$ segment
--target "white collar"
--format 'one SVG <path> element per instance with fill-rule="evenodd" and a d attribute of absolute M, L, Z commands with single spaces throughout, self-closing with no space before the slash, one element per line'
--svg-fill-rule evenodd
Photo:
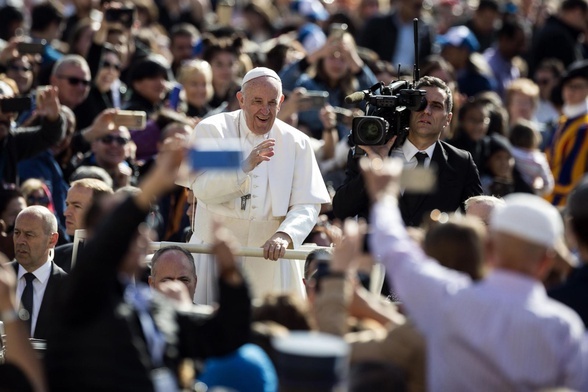
<path fill-rule="evenodd" d="M 35 278 L 39 280 L 44 285 L 48 280 L 50 276 L 52 268 L 51 260 L 49 258 L 45 263 L 35 270 L 31 272 L 35 275 Z M 23 278 L 24 274 L 28 272 L 25 268 L 19 265 L 18 274 L 18 279 Z"/>
<path fill-rule="evenodd" d="M 580 103 L 573 105 L 564 105 L 562 109 L 563 114 L 568 118 L 573 118 L 583 114 L 588 113 L 588 99 L 586 99 Z"/>
<path fill-rule="evenodd" d="M 428 156 L 429 159 L 431 159 L 433 155 L 434 150 L 436 146 L 436 143 L 434 143 L 424 150 L 420 150 L 413 145 L 409 140 L 407 137 L 401 148 L 404 155 L 406 161 L 410 161 L 414 156 L 414 155 L 420 151 L 426 152 Z"/>

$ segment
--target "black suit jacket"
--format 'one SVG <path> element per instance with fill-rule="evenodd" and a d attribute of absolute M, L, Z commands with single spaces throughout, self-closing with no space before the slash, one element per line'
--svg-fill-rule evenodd
<path fill-rule="evenodd" d="M 63 287 L 67 273 L 52 261 L 51 264 L 51 271 L 43 297 L 37 318 L 37 322 L 32 335 L 33 338 L 42 339 L 47 339 L 48 336 L 52 327 L 54 310 L 54 302 L 59 292 Z M 16 274 L 18 274 L 19 264 L 15 261 L 11 263 L 14 269 Z"/>
<path fill-rule="evenodd" d="M 478 171 L 470 153 L 456 148 L 442 141 L 437 141 L 431 160 L 431 166 L 437 168 L 437 185 L 435 191 L 429 194 L 403 194 L 399 200 L 399 207 L 404 221 L 407 226 L 416 226 L 420 225 L 425 214 L 435 209 L 445 212 L 452 212 L 463 207 L 463 202 L 470 197 L 482 194 L 482 188 L 480 182 Z M 342 219 L 358 215 L 367 219 L 369 218 L 369 200 L 360 171 L 357 158 L 353 158 L 350 151 L 348 158 L 345 182 L 337 191 L 333 200 L 333 212 L 337 218 Z M 413 205 L 412 210 L 409 205 Z"/>
<path fill-rule="evenodd" d="M 381 60 L 391 61 L 396 50 L 397 44 L 398 28 L 394 20 L 396 14 L 392 13 L 374 16 L 366 22 L 358 37 L 357 43 L 359 46 L 368 48 L 376 52 Z M 434 33 L 431 26 L 419 19 L 419 59 L 422 60 L 432 52 L 432 44 L 434 40 Z M 413 64 L 400 64 L 404 66 L 410 66 Z"/>
<path fill-rule="evenodd" d="M 54 260 L 55 264 L 62 268 L 65 272 L 70 273 L 71 269 L 71 265 L 73 250 L 73 243 L 66 243 L 55 248 L 54 256 Z"/>
<path fill-rule="evenodd" d="M 588 328 L 588 264 L 585 263 L 579 268 L 573 271 L 565 283 L 548 291 L 548 295 L 552 298 L 568 306 L 578 313 L 587 328 Z"/>
<path fill-rule="evenodd" d="M 103 220 L 94 237 L 86 242 L 61 298 L 56 328 L 48 341 L 45 363 L 51 389 L 58 391 L 153 391 L 149 372 L 156 366 L 151 360 L 135 309 L 124 300 L 124 288 L 118 277 L 118 270 L 127 252 L 139 224 L 145 220 L 147 212 L 139 209 L 132 199 L 128 199 Z M 226 284 L 221 280 L 219 284 L 219 310 L 211 317 L 189 312 L 180 312 L 162 298 L 156 296 L 151 305 L 150 312 L 166 343 L 163 364 L 175 374 L 180 358 L 202 358 L 225 355 L 235 350 L 249 339 L 250 299 L 246 285 L 235 287 Z"/>

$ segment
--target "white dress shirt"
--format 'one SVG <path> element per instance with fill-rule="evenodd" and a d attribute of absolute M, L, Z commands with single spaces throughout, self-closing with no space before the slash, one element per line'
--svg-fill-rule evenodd
<path fill-rule="evenodd" d="M 51 260 L 49 260 L 37 269 L 31 272 L 35 275 L 35 280 L 33 280 L 33 311 L 30 334 L 32 336 L 36 326 L 38 316 L 43 298 L 52 269 Z M 27 272 L 23 267 L 19 265 L 17 279 L 16 295 L 19 308 L 20 306 L 20 302 L 26 283 L 24 276 Z"/>
<path fill-rule="evenodd" d="M 396 147 L 392 152 L 390 156 L 402 159 L 403 165 L 405 169 L 412 169 L 416 167 L 418 162 L 415 156 L 418 152 L 424 152 L 428 155 L 423 164 L 427 169 L 430 165 L 432 156 L 436 146 L 436 143 L 434 143 L 425 150 L 420 150 L 413 145 L 407 138 L 401 147 Z"/>
<path fill-rule="evenodd" d="M 582 321 L 577 314 L 567 307 L 547 297 L 543 285 L 529 277 L 505 270 L 496 270 L 481 282 L 475 283 L 466 275 L 443 267 L 430 258 L 408 237 L 395 201 L 390 199 L 376 204 L 372 211 L 373 232 L 370 241 L 371 248 L 384 264 L 395 288 L 408 313 L 427 340 L 428 386 L 430 391 L 532 391 L 552 387 L 565 387 L 583 391 L 588 391 L 588 341 Z"/>

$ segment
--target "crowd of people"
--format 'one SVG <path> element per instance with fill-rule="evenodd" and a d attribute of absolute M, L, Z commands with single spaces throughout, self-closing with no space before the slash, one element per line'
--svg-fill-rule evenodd
<path fill-rule="evenodd" d="M 588 283 L 585 279 L 588 248 L 588 0 L 541 1 L 521 0 L 403 0 L 379 1 L 263 0 L 240 1 L 178 0 L 58 0 L 27 2 L 14 1 L 0 7 L 0 355 L 0 391 L 128 390 L 133 391 L 212 390 L 216 387 L 239 391 L 531 391 L 561 388 L 588 392 Z M 224 170 L 196 166 L 192 149 L 205 139 L 209 148 L 226 150 L 236 142 L 241 157 L 238 164 L 218 163 Z M 175 242 L 153 252 L 153 241 Z M 188 251 L 189 246 L 206 247 L 209 254 Z M 241 257 L 239 246 L 259 250 Z M 303 248 L 306 261 L 289 256 Z"/>

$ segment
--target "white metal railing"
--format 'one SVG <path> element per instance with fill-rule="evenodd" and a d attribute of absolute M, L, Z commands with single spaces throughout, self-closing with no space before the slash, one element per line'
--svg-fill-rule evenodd
<path fill-rule="evenodd" d="M 188 243 L 168 242 L 162 241 L 164 242 L 151 242 L 149 246 L 149 250 L 155 251 L 159 249 L 174 245 L 181 247 L 193 253 L 212 254 L 212 246 L 208 244 L 194 244 Z M 316 249 L 332 249 L 327 247 L 309 246 L 303 246 L 297 249 L 287 249 L 283 258 L 284 259 L 305 260 L 309 253 Z M 263 257 L 263 248 L 249 247 L 240 247 L 236 249 L 235 256 L 254 257 Z"/>

